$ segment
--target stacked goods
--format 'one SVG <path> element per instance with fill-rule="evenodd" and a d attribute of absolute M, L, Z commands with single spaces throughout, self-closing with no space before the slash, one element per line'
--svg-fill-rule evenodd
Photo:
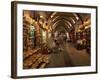
<path fill-rule="evenodd" d="M 49 55 L 44 55 L 40 53 L 34 53 L 34 54 L 24 60 L 24 63 L 23 68 L 26 69 L 38 68 L 42 68 L 46 66 L 49 62 Z"/>
<path fill-rule="evenodd" d="M 30 23 L 26 21 L 26 18 L 23 18 L 23 45 L 24 51 L 28 51 L 26 50 L 33 48 L 31 47 L 32 43 L 32 42 L 29 36 L 29 31 L 30 27 L 29 29 Z"/>
<path fill-rule="evenodd" d="M 50 54 L 51 52 L 50 48 L 47 48 L 49 47 L 45 44 L 42 44 L 41 51 L 42 49 L 42 54 Z"/>
<path fill-rule="evenodd" d="M 41 50 L 39 49 L 41 48 L 37 48 L 37 49 L 26 51 L 24 51 L 23 59 L 25 59 L 31 56 L 32 56 L 32 54 L 36 53 Z"/>
<path fill-rule="evenodd" d="M 23 60 L 23 68 L 26 69 L 40 68 L 44 68 L 49 62 L 49 56 L 51 55 L 43 54 L 42 55 L 42 51 L 41 48 L 37 48 L 37 49 L 25 51 L 24 53 Z"/>
<path fill-rule="evenodd" d="M 44 56 L 44 55 L 49 53 L 49 49 L 45 46 L 46 47 L 41 46 L 43 47 L 40 46 L 42 42 L 41 37 L 41 30 L 39 25 L 37 19 L 33 19 L 31 15 L 30 17 L 31 13 L 32 12 L 26 11 L 24 11 L 23 20 L 23 68 L 25 69 L 38 68 L 42 68 L 46 66 L 47 63 L 48 65 L 49 61 L 49 57 L 48 55 Z M 43 48 L 43 49 L 40 48 L 44 47 Z M 42 54 L 43 53 L 45 54 Z"/>

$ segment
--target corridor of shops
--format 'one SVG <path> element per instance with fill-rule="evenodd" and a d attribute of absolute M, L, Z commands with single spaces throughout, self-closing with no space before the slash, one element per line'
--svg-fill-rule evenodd
<path fill-rule="evenodd" d="M 91 15 L 86 13 L 79 13 L 63 12 L 39 11 L 24 10 L 23 13 L 23 69 L 44 68 L 48 68 L 67 67 L 71 67 L 86 66 L 90 66 L 91 64 Z"/>

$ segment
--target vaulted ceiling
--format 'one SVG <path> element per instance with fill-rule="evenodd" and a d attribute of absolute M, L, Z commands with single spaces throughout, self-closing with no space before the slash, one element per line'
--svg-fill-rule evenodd
<path fill-rule="evenodd" d="M 91 15 L 86 13 L 77 13 L 63 12 L 53 12 L 39 11 L 31 11 L 31 15 L 33 19 L 37 20 L 41 23 L 39 24 L 42 24 L 51 28 L 51 29 L 57 31 L 55 30 L 62 29 L 58 27 L 64 27 L 62 28 L 67 30 L 65 31 L 69 31 L 71 30 L 76 26 L 74 26 L 78 21 L 81 25 L 82 24 L 86 21 L 91 18 Z"/>

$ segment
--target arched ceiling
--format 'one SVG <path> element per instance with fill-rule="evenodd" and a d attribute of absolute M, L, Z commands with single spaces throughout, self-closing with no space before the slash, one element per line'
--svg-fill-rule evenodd
<path fill-rule="evenodd" d="M 55 29 L 57 28 L 55 27 L 59 27 L 59 24 L 66 28 L 66 29 L 70 29 L 72 24 L 70 24 L 70 22 L 66 20 L 62 19 L 61 20 L 57 20 L 52 26 L 53 31 Z M 63 26 L 63 24 L 64 24 L 64 25 Z"/>
<path fill-rule="evenodd" d="M 36 20 L 40 20 L 41 24 L 44 24 L 48 26 L 49 28 L 50 26 L 52 30 L 54 30 L 58 28 L 56 27 L 61 27 L 61 24 L 64 28 L 65 26 L 65 30 L 66 28 L 68 32 L 69 31 L 74 28 L 76 27 L 74 26 L 76 22 L 77 23 L 79 20 L 80 24 L 83 24 L 85 20 L 86 21 L 88 19 L 90 19 L 90 14 L 82 13 L 77 13 L 63 12 L 53 12 L 39 11 L 33 11 L 33 12 L 32 16 L 34 13 L 34 15 L 33 19 L 35 17 Z"/>
<path fill-rule="evenodd" d="M 48 23 L 50 24 L 50 26 L 54 27 L 51 29 L 55 29 L 55 27 L 59 27 L 58 23 L 59 24 L 65 24 L 64 27 L 66 27 L 67 31 L 68 31 L 72 28 L 73 28 L 75 23 L 76 23 L 77 20 L 79 20 L 79 18 L 77 14 L 73 13 L 59 12 L 56 12 L 52 13 L 51 17 L 48 19 L 52 22 Z"/>

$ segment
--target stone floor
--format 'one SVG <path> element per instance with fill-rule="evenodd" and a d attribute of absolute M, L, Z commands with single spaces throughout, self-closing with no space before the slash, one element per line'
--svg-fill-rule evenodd
<path fill-rule="evenodd" d="M 43 67 L 47 68 L 51 68 L 62 67 L 67 67 L 82 66 L 89 66 L 91 62 L 91 56 L 87 53 L 85 49 L 81 50 L 77 50 L 74 46 L 73 44 L 65 42 L 64 42 L 58 47 L 53 47 L 53 44 L 50 44 L 52 52 L 49 54 L 41 54 L 41 52 L 33 54 L 30 54 L 30 56 L 24 60 L 24 69 L 35 68 L 45 68 Z M 43 64 L 40 63 L 42 62 Z M 27 57 L 26 55 L 25 57 Z"/>
<path fill-rule="evenodd" d="M 81 66 L 89 66 L 91 62 L 90 58 L 91 59 L 90 57 L 92 57 L 87 53 L 85 49 L 81 50 L 77 50 L 74 46 L 74 45 L 69 43 L 65 43 L 61 45 L 62 49 L 62 51 L 61 51 L 57 49 L 55 49 L 55 53 L 51 53 L 50 56 L 50 63 L 46 66 L 47 68 L 56 67 L 66 67 Z"/>

